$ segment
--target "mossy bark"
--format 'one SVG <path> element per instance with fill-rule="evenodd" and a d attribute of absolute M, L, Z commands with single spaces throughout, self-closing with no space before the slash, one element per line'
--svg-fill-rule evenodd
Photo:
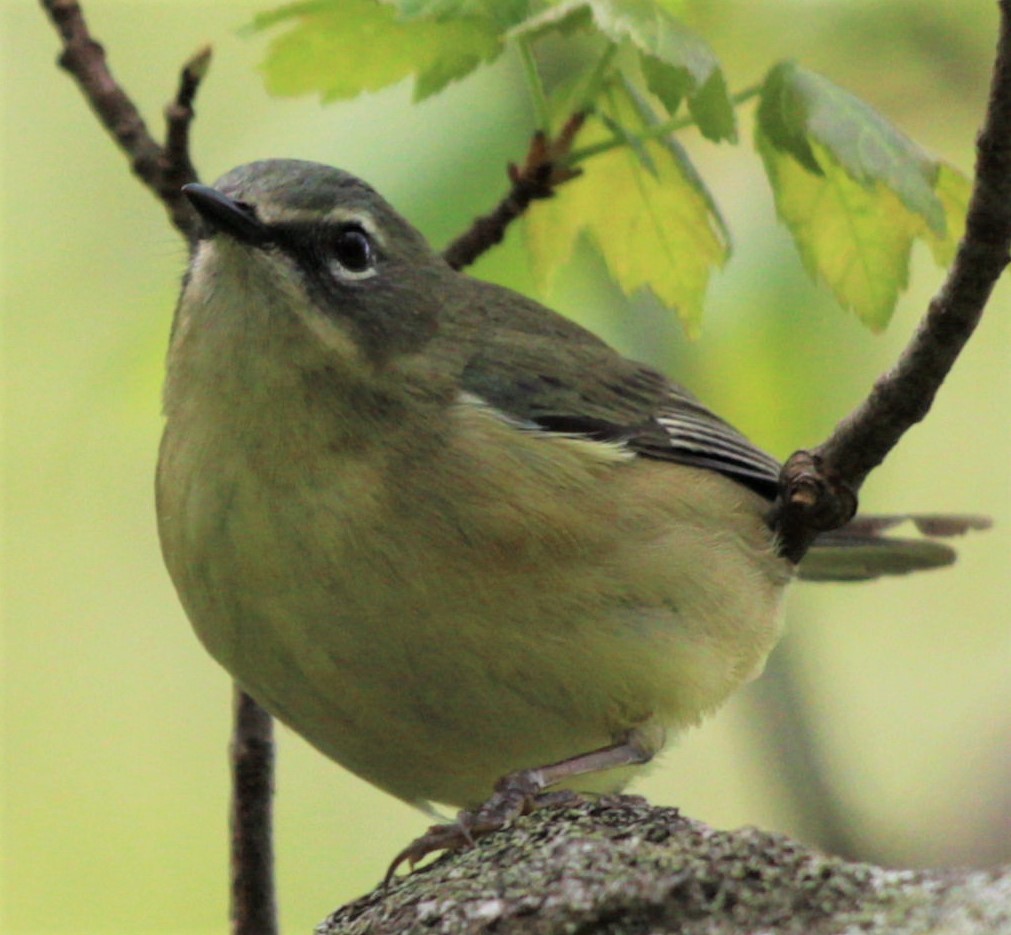
<path fill-rule="evenodd" d="M 788 838 L 750 828 L 732 832 L 718 831 L 667 808 L 652 808 L 639 799 L 614 797 L 569 808 L 542 809 L 518 821 L 514 827 L 481 839 L 474 848 L 448 856 L 338 910 L 317 929 L 317 935 L 378 935 L 412 933 L 482 933 L 540 935 L 607 933 L 611 935 L 740 935 L 744 933 L 839 935 L 846 933 L 888 933 L 892 935 L 1011 935 L 1011 870 L 896 871 L 832 858 Z"/>

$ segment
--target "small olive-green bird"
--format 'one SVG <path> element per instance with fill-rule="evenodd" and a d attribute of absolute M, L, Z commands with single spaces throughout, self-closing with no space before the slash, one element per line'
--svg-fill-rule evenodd
<path fill-rule="evenodd" d="M 685 390 L 535 301 L 453 270 L 375 190 L 344 171 L 303 161 L 272 160 L 236 168 L 212 187 L 191 184 L 184 190 L 206 226 L 185 278 L 171 339 L 156 495 L 164 558 L 186 611 L 205 647 L 251 696 L 320 750 L 361 777 L 407 802 L 480 807 L 506 775 L 527 798 L 552 785 L 586 791 L 617 790 L 662 748 L 666 737 L 696 723 L 760 670 L 780 634 L 783 591 L 798 571 L 780 554 L 766 518 L 777 489 L 779 465 Z M 878 535 L 891 520 L 869 520 L 827 537 L 804 560 L 799 574 L 826 579 L 860 579 L 946 564 L 954 557 L 948 546 L 927 539 L 896 541 Z"/>

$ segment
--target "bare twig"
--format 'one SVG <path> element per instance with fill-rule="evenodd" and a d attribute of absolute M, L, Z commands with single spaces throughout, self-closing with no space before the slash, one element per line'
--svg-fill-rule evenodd
<path fill-rule="evenodd" d="M 206 72 L 210 56 L 210 48 L 202 50 L 183 66 L 177 97 L 167 107 L 167 142 L 164 148 L 153 138 L 137 108 L 110 71 L 103 47 L 92 37 L 78 0 L 41 0 L 41 4 L 56 28 L 64 45 L 58 63 L 72 75 L 101 123 L 130 160 L 133 172 L 164 205 L 174 226 L 192 245 L 197 235 L 199 219 L 179 189 L 184 183 L 198 181 L 188 153 L 188 127 L 193 115 L 192 103 L 201 80 Z"/>
<path fill-rule="evenodd" d="M 492 212 L 476 219 L 468 230 L 449 245 L 443 252 L 443 257 L 451 267 L 458 270 L 470 265 L 485 252 L 502 240 L 510 223 L 523 214 L 534 200 L 552 197 L 556 187 L 581 174 L 581 170 L 567 167 L 563 164 L 585 119 L 585 114 L 578 113 L 569 118 L 559 135 L 552 141 L 541 130 L 534 134 L 523 167 L 509 164 L 508 173 L 512 187 Z"/>
<path fill-rule="evenodd" d="M 185 203 L 188 217 L 192 217 L 192 211 L 186 198 L 179 199 L 182 186 L 197 180 L 197 174 L 191 160 L 189 149 L 189 129 L 195 114 L 193 103 L 200 84 L 208 69 L 212 53 L 211 46 L 204 46 L 182 68 L 176 97 L 165 106 L 166 137 L 162 161 L 163 169 L 160 180 L 159 197 L 168 204 L 171 198 L 173 205 L 178 199 Z"/>
<path fill-rule="evenodd" d="M 232 893 L 231 898 L 231 922 L 233 935 L 276 935 L 278 929 L 273 872 L 272 813 L 274 747 L 271 717 L 251 698 L 236 686 L 234 690 L 234 729 L 231 750 L 233 788 L 231 826 Z"/>
<path fill-rule="evenodd" d="M 40 0 L 64 43 L 58 63 L 72 75 L 102 124 L 129 159 L 134 173 L 165 207 L 174 226 L 192 246 L 198 237 L 199 220 L 180 188 L 186 183 L 199 181 L 189 154 L 189 132 L 194 115 L 193 102 L 210 63 L 211 48 L 203 48 L 182 66 L 177 93 L 165 108 L 166 142 L 162 147 L 152 136 L 134 103 L 110 72 L 103 47 L 92 37 L 78 0 Z M 231 744 L 233 787 L 232 818 L 232 931 L 238 935 L 271 935 L 277 931 L 276 904 L 273 877 L 271 810 L 274 765 L 271 718 L 253 700 L 236 688 L 235 719 Z"/>
<path fill-rule="evenodd" d="M 1011 244 L 1011 0 L 999 0 L 1001 24 L 987 112 L 977 143 L 976 176 L 966 222 L 966 230 L 949 273 L 895 367 L 879 379 L 864 402 L 837 426 L 830 438 L 811 452 L 798 452 L 786 463 L 781 480 L 781 493 L 772 521 L 780 534 L 783 553 L 794 560 L 800 559 L 818 532 L 841 525 L 853 514 L 855 495 L 871 470 L 881 463 L 904 433 L 926 415 L 938 390 L 979 321 L 993 288 L 1008 263 Z"/>

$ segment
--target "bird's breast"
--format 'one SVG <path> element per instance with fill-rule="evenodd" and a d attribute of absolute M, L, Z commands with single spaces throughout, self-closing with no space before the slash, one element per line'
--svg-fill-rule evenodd
<path fill-rule="evenodd" d="M 468 804 L 483 798 L 499 774 L 546 763 L 609 743 L 622 729 L 653 721 L 673 728 L 693 722 L 717 705 L 764 660 L 778 633 L 778 607 L 786 566 L 774 555 L 756 495 L 711 472 L 636 458 L 613 446 L 519 429 L 475 407 L 459 407 L 446 413 L 439 444 L 419 456 L 405 432 L 424 432 L 425 425 L 390 427 L 381 452 L 313 444 L 313 433 L 293 425 L 287 452 L 240 444 L 225 426 L 204 433 L 168 423 L 159 472 L 159 520 L 167 564 L 195 628 L 212 655 L 261 702 L 331 757 L 400 797 Z"/>

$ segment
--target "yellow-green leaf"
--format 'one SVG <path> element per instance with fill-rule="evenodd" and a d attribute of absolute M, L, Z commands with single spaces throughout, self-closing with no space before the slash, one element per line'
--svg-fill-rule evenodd
<path fill-rule="evenodd" d="M 315 0 L 286 6 L 256 18 L 252 27 L 262 29 L 285 23 L 291 27 L 271 42 L 264 65 L 268 89 L 274 94 L 291 96 L 317 92 L 325 102 L 349 98 L 396 83 L 411 75 L 415 76 L 415 99 L 421 99 L 442 89 L 449 82 L 462 78 L 483 63 L 496 57 L 503 50 L 498 31 L 490 20 L 476 18 L 430 19 L 400 19 L 396 8 L 376 0 Z"/>
<path fill-rule="evenodd" d="M 817 160 L 812 160 L 810 146 L 815 142 L 852 178 L 868 186 L 880 183 L 896 194 L 908 209 L 921 215 L 940 236 L 944 233 L 944 211 L 934 191 L 938 163 L 872 107 L 824 77 L 787 60 L 777 64 L 769 72 L 763 85 L 757 117 L 766 140 L 775 147 L 790 153 L 810 171 L 818 172 Z"/>
<path fill-rule="evenodd" d="M 579 236 L 584 234 L 601 254 L 611 275 L 627 295 L 647 288 L 669 307 L 675 308 L 688 334 L 696 335 L 700 329 L 704 297 L 712 271 L 726 262 L 728 245 L 722 225 L 700 180 L 677 149 L 660 140 L 643 141 L 657 175 L 643 171 L 639 155 L 622 146 L 588 160 L 585 175 L 565 184 L 556 197 L 533 205 L 524 218 L 525 235 L 535 275 L 542 286 L 547 288 L 557 271 L 569 261 Z M 590 120 L 581 133 L 580 142 L 590 145 L 611 135 L 598 120 Z M 626 101 L 612 117 L 627 127 L 642 123 L 631 104 Z"/>
<path fill-rule="evenodd" d="M 788 61 L 772 67 L 763 85 L 755 135 L 771 183 L 779 215 L 789 227 L 810 275 L 827 284 L 840 303 L 875 330 L 886 327 L 900 292 L 907 286 L 910 247 L 917 237 L 926 240 L 939 264 L 949 263 L 962 231 L 970 183 L 957 171 L 932 158 L 870 106 L 822 77 Z"/>
<path fill-rule="evenodd" d="M 535 38 L 552 31 L 566 32 L 574 28 L 592 27 L 617 47 L 628 43 L 638 54 L 647 86 L 673 115 L 686 97 L 693 116 L 701 132 L 712 140 L 736 139 L 735 115 L 718 60 L 706 42 L 656 0 L 564 0 L 521 23 L 509 33 L 509 37 Z"/>
<path fill-rule="evenodd" d="M 791 154 L 773 145 L 758 125 L 755 132 L 756 142 L 771 180 L 778 214 L 792 233 L 804 263 L 812 277 L 825 283 L 843 307 L 852 311 L 873 330 L 883 330 L 890 318 L 899 294 L 907 285 L 911 242 L 925 230 L 924 218 L 908 209 L 897 195 L 881 182 L 866 185 L 854 179 L 818 142 L 810 141 L 811 155 L 821 171 L 813 174 Z"/>
<path fill-rule="evenodd" d="M 474 17 L 488 20 L 496 24 L 499 29 L 505 30 L 519 23 L 532 13 L 532 7 L 541 5 L 537 0 L 390 0 L 404 19 L 426 18 L 443 20 L 464 17 Z"/>

